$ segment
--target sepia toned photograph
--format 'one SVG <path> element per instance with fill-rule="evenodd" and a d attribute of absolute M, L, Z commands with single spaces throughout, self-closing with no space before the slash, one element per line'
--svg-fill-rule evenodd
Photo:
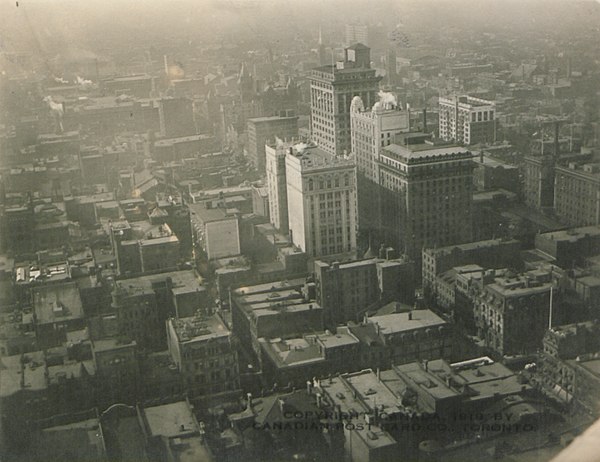
<path fill-rule="evenodd" d="M 600 462 L 600 0 L 0 0 L 0 462 Z"/>

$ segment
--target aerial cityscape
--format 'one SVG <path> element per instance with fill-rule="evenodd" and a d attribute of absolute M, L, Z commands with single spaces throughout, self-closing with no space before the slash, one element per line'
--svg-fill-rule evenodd
<path fill-rule="evenodd" d="M 219 462 L 339 461 L 343 462 L 598 461 L 600 404 L 600 2 L 593 0 L 105 0 L 0 0 L 0 461 Z"/>

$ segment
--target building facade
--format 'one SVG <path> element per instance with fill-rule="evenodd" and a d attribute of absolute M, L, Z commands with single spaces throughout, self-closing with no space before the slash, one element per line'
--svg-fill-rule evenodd
<path fill-rule="evenodd" d="M 251 161 L 257 170 L 262 173 L 265 169 L 265 143 L 274 141 L 276 137 L 284 140 L 298 138 L 298 117 L 263 117 L 249 119 L 247 123 L 248 143 L 248 155 Z"/>
<path fill-rule="evenodd" d="M 280 231 L 287 234 L 289 230 L 286 176 L 286 153 L 296 142 L 284 142 L 278 139 L 275 144 L 265 145 L 266 169 L 266 175 L 268 192 L 269 212 L 270 221 L 273 226 Z"/>
<path fill-rule="evenodd" d="M 350 321 L 360 321 L 366 312 L 373 310 L 386 303 L 393 301 L 401 301 L 405 303 L 412 303 L 415 285 L 413 276 L 414 264 L 406 259 L 378 259 L 374 258 L 340 263 L 336 262 L 329 264 L 319 260 L 314 262 L 314 271 L 317 302 L 324 308 L 327 321 L 332 328 Z"/>
<path fill-rule="evenodd" d="M 373 236 L 381 227 L 381 219 L 380 215 L 381 203 L 381 196 L 379 192 L 379 153 L 382 148 L 394 142 L 396 134 L 410 131 L 410 115 L 407 111 L 403 111 L 393 94 L 380 92 L 378 102 L 374 104 L 372 108 L 365 108 L 362 99 L 358 96 L 353 98 L 350 111 L 351 129 L 351 148 L 357 162 L 357 177 L 359 224 L 361 232 Z"/>
<path fill-rule="evenodd" d="M 184 382 L 184 387 L 192 397 L 204 395 L 211 395 L 236 391 L 239 387 L 239 370 L 237 354 L 233 344 L 232 334 L 218 315 L 198 316 L 176 319 L 172 318 L 167 321 L 167 341 L 172 360 L 177 366 Z"/>
<path fill-rule="evenodd" d="M 484 340 L 486 346 L 503 355 L 533 353 L 542 346 L 543 337 L 549 325 L 550 313 L 551 284 L 549 274 L 545 277 L 532 278 L 528 275 L 511 277 L 497 278 L 495 282 L 485 286 L 474 302 L 474 318 L 478 336 Z"/>
<path fill-rule="evenodd" d="M 380 176 L 379 180 L 382 190 L 382 230 L 388 243 L 404 252 L 417 261 L 423 248 L 463 243 L 471 240 L 471 235 L 473 176 L 473 164 L 471 155 L 466 149 L 455 146 L 437 146 L 426 144 L 403 146 L 392 144 L 382 149 L 380 156 Z"/>
<path fill-rule="evenodd" d="M 366 46 L 370 45 L 369 44 L 369 33 L 368 26 L 364 24 L 346 24 L 345 27 L 344 43 L 348 46 L 355 43 L 360 43 Z"/>
<path fill-rule="evenodd" d="M 350 107 L 354 96 L 360 96 L 366 108 L 372 107 L 376 100 L 376 95 L 381 77 L 376 76 L 376 70 L 370 68 L 370 49 L 360 43 L 345 49 L 345 59 L 334 65 L 323 66 L 313 70 L 310 77 L 312 139 L 325 151 L 334 155 L 339 155 L 350 152 L 351 145 Z"/>
<path fill-rule="evenodd" d="M 296 145 L 286 156 L 286 176 L 288 209 L 294 213 L 288 213 L 291 241 L 310 257 L 321 257 L 353 253 L 356 249 L 357 214 L 356 169 L 353 159 L 345 157 L 336 157 L 313 145 Z"/>
<path fill-rule="evenodd" d="M 493 143 L 495 140 L 495 114 L 496 110 L 494 102 L 465 95 L 465 96 L 439 97 L 439 133 L 441 138 L 446 141 L 452 141 L 466 145 L 482 143 Z"/>
<path fill-rule="evenodd" d="M 600 225 L 600 163 L 592 163 L 579 166 L 572 162 L 567 167 L 557 166 L 555 170 L 554 201 L 555 213 L 562 222 L 570 226 Z"/>

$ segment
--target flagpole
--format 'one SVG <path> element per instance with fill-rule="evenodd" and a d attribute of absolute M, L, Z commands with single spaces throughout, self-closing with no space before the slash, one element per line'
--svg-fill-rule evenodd
<path fill-rule="evenodd" d="M 551 329 L 552 327 L 553 307 L 553 287 L 551 284 L 550 291 L 550 296 L 549 315 L 549 324 L 548 329 Z"/>

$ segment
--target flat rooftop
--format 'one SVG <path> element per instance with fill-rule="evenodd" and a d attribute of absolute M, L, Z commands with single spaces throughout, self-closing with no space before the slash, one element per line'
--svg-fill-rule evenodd
<path fill-rule="evenodd" d="M 212 135 L 206 134 L 199 134 L 197 135 L 193 135 L 173 138 L 163 139 L 155 141 L 154 146 L 156 147 L 171 146 L 175 144 L 183 143 L 200 141 L 209 139 L 213 138 Z"/>
<path fill-rule="evenodd" d="M 396 144 L 391 144 L 383 148 L 382 155 L 389 153 L 396 157 L 407 160 L 416 159 L 420 159 L 440 157 L 444 157 L 454 155 L 461 155 L 468 156 L 470 155 L 468 150 L 459 146 L 437 146 L 426 143 L 404 146 Z"/>
<path fill-rule="evenodd" d="M 356 164 L 353 158 L 340 156 L 335 156 L 314 145 L 310 145 L 305 143 L 299 143 L 293 146 L 294 157 L 300 160 L 302 170 L 308 170 L 324 168 L 343 167 L 352 167 Z"/>
<path fill-rule="evenodd" d="M 98 353 L 99 352 L 112 351 L 117 349 L 134 348 L 136 347 L 136 341 L 122 342 L 115 338 L 108 338 L 106 339 L 93 340 L 93 348 L 94 352 Z"/>
<path fill-rule="evenodd" d="M 486 286 L 486 289 L 496 293 L 503 297 L 508 298 L 519 297 L 531 294 L 543 294 L 550 291 L 552 283 L 542 283 L 536 286 L 527 286 L 525 281 L 514 281 L 514 279 L 503 278 L 505 279 L 497 278 L 495 283 L 490 284 Z"/>
<path fill-rule="evenodd" d="M 45 363 L 43 352 L 39 351 L 25 354 L 25 358 L 29 359 L 22 370 L 21 361 L 21 355 L 5 356 L 0 357 L 0 397 L 6 397 L 10 396 L 24 388 L 29 391 L 38 391 L 47 388 L 44 365 Z M 23 369 L 24 373 L 20 374 Z"/>
<path fill-rule="evenodd" d="M 207 223 L 211 222 L 224 220 L 228 219 L 230 220 L 235 219 L 235 215 L 228 214 L 226 209 L 220 208 L 207 208 L 204 203 L 198 203 L 196 204 L 189 204 L 189 208 L 191 213 L 191 217 L 199 220 L 203 223 Z"/>
<path fill-rule="evenodd" d="M 284 340 L 279 338 L 275 339 L 263 339 L 262 346 L 264 350 L 279 367 L 307 365 L 324 361 L 324 358 L 320 351 L 319 345 L 308 341 L 304 338 L 295 338 Z"/>
<path fill-rule="evenodd" d="M 381 334 L 386 335 L 402 332 L 406 332 L 418 329 L 437 326 L 446 325 L 445 321 L 430 310 L 413 310 L 411 311 L 370 317 L 369 322 L 379 325 Z"/>
<path fill-rule="evenodd" d="M 221 337 L 226 337 L 230 336 L 230 331 L 217 314 L 210 316 L 196 316 L 169 320 L 175 332 L 180 343 L 204 341 Z"/>
<path fill-rule="evenodd" d="M 305 278 L 299 278 L 297 279 L 293 279 L 260 284 L 249 286 L 241 287 L 232 292 L 236 296 L 246 296 L 256 294 L 266 294 L 270 292 L 277 292 L 282 290 L 299 289 L 305 284 Z"/>
<path fill-rule="evenodd" d="M 169 438 L 185 435 L 187 433 L 194 433 L 198 431 L 195 419 L 188 405 L 185 401 L 182 401 L 153 407 L 144 408 L 143 413 L 145 417 L 149 431 L 152 436 L 161 436 Z"/>
<path fill-rule="evenodd" d="M 167 244 L 174 244 L 179 242 L 179 239 L 174 235 L 170 235 L 172 236 L 159 237 L 148 239 L 144 239 L 139 241 L 141 246 L 144 247 L 160 245 Z"/>
<path fill-rule="evenodd" d="M 72 282 L 70 283 L 48 285 L 43 287 L 37 287 L 32 290 L 33 304 L 37 319 L 38 324 L 58 323 L 70 320 L 83 318 L 83 308 L 77 283 Z"/>
<path fill-rule="evenodd" d="M 512 244 L 513 245 L 519 245 L 519 241 L 513 240 L 492 239 L 490 240 L 486 240 L 454 245 L 443 247 L 426 249 L 426 252 L 431 255 L 436 257 L 450 254 L 456 251 L 461 251 L 465 252 L 474 251 L 480 249 Z"/>
<path fill-rule="evenodd" d="M 587 227 L 573 228 L 565 230 L 555 231 L 540 234 L 540 237 L 551 240 L 555 241 L 568 242 L 575 242 L 583 238 L 588 237 L 593 237 L 600 236 L 600 226 L 585 226 Z"/>
<path fill-rule="evenodd" d="M 390 414 L 397 410 L 398 398 L 378 380 L 375 374 L 370 369 L 352 374 L 346 374 L 332 378 L 326 386 L 326 392 L 339 408 L 339 412 L 345 415 L 354 415 L 351 422 L 355 427 L 353 434 L 358 436 L 369 448 L 378 448 L 396 444 L 395 438 L 374 424 L 368 425 L 364 424 L 367 414 L 371 414 L 373 405 L 384 406 L 384 412 Z"/>
<path fill-rule="evenodd" d="M 259 123 L 277 122 L 278 121 L 286 122 L 294 119 L 298 119 L 298 116 L 283 117 L 277 116 L 270 116 L 266 117 L 262 117 L 252 118 L 248 119 L 248 122 Z"/>

